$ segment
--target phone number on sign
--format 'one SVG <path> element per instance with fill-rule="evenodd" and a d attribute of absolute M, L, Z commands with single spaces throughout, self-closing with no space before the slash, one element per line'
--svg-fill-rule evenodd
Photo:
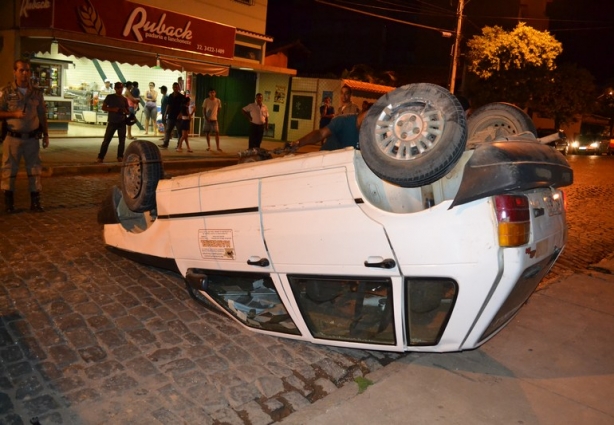
<path fill-rule="evenodd" d="M 223 54 L 225 53 L 225 49 L 212 47 L 213 46 L 206 46 L 198 44 L 196 46 L 196 50 L 204 52 L 211 53 Z"/>

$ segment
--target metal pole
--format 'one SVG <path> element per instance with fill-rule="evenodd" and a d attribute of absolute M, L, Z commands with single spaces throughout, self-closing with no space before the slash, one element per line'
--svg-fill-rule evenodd
<path fill-rule="evenodd" d="M 457 69 L 457 65 L 459 52 L 460 44 L 462 33 L 461 34 L 462 26 L 464 4 L 464 0 L 459 0 L 457 12 L 457 25 L 454 45 L 452 59 L 452 66 L 450 80 L 449 89 L 452 94 L 455 90 L 455 82 Z"/>

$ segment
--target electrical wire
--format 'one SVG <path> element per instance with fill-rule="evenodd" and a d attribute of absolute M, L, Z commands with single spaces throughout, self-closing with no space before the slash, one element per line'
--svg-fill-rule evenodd
<path fill-rule="evenodd" d="M 359 11 L 362 9 L 368 9 L 396 13 L 431 16 L 446 17 L 454 17 L 455 15 L 453 11 L 441 8 L 435 8 L 431 7 L 431 12 L 425 11 L 427 8 L 418 7 L 406 5 L 399 5 L 389 1 L 377 0 L 378 3 L 388 4 L 392 6 L 401 7 L 403 9 L 380 6 L 376 6 L 372 4 L 367 4 L 346 0 L 338 0 L 335 2 L 326 2 L 325 4 L 332 6 L 338 6 L 343 4 L 354 9 L 350 10 Z"/>
<path fill-rule="evenodd" d="M 335 7 L 342 4 L 347 5 L 347 9 L 359 13 L 365 12 L 366 15 L 392 20 L 401 23 L 408 23 L 401 20 L 397 20 L 386 15 L 380 16 L 372 14 L 358 8 L 405 14 L 428 16 L 435 16 L 443 18 L 449 18 L 457 16 L 455 12 L 440 6 L 433 5 L 421 0 L 414 0 L 413 3 L 421 6 L 412 5 L 392 0 L 375 0 L 375 2 L 384 5 L 388 5 L 392 7 L 374 6 L 372 1 L 366 3 L 372 4 L 365 4 L 365 2 L 346 0 L 317 0 L 315 1 Z M 470 15 L 465 14 L 464 18 L 466 22 L 476 29 L 481 29 L 484 24 L 477 25 L 472 19 L 489 19 L 502 21 L 528 21 L 539 22 L 581 24 L 593 25 L 589 27 L 548 28 L 549 32 L 567 32 L 593 30 L 603 30 L 614 29 L 614 25 L 604 26 L 604 21 L 582 20 L 572 20 L 541 18 L 522 17 L 514 16 Z M 471 1 L 467 0 L 465 6 Z M 439 27 L 433 29 L 442 30 Z M 352 10 L 350 7 L 357 8 Z"/>
<path fill-rule="evenodd" d="M 372 13 L 352 8 L 347 6 L 343 6 L 339 4 L 331 3 L 324 0 L 315 0 L 316 2 L 343 9 L 358 13 L 365 15 L 382 19 L 403 24 L 420 28 L 433 30 L 439 32 L 443 35 L 449 37 L 453 30 L 424 25 L 412 22 L 402 20 Z"/>

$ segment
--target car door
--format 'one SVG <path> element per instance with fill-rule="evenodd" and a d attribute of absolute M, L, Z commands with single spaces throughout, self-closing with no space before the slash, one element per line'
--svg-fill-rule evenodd
<path fill-rule="evenodd" d="M 281 275 L 285 293 L 291 301 L 292 310 L 302 313 L 296 325 L 310 333 L 312 342 L 367 348 L 372 344 L 398 346 L 404 338 L 399 333 L 401 326 L 395 326 L 394 313 L 402 311 L 400 294 L 401 290 L 399 270 L 383 226 L 365 215 L 360 208 L 362 200 L 353 198 L 349 188 L 345 167 L 340 166 L 262 179 L 261 206 L 264 237 L 275 272 Z"/>
<path fill-rule="evenodd" d="M 365 215 L 360 208 L 361 199 L 354 199 L 349 189 L 345 167 L 336 167 L 262 179 L 261 198 L 262 218 L 265 242 L 276 271 L 282 273 L 293 273 L 343 275 L 360 275 L 377 276 L 398 274 L 394 257 L 383 226 Z"/>
<path fill-rule="evenodd" d="M 248 179 L 221 183 L 219 179 L 203 179 L 199 187 L 188 196 L 173 196 L 173 202 L 183 204 L 194 204 L 192 209 L 182 209 L 182 213 L 176 214 L 172 217 L 171 236 L 175 258 L 180 269 L 195 268 L 218 270 L 264 273 L 270 272 L 270 264 L 262 236 L 258 200 L 258 179 Z M 178 188 L 173 191 L 178 194 L 183 190 Z"/>

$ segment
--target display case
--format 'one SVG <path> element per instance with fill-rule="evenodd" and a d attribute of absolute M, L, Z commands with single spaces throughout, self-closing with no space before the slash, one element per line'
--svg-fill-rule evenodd
<path fill-rule="evenodd" d="M 107 93 L 98 93 L 100 91 L 67 89 L 64 92 L 64 99 L 72 99 L 73 105 L 73 109 L 72 120 L 76 122 L 81 122 L 93 124 L 105 124 L 107 121 L 107 113 L 101 110 L 102 103 Z"/>
<path fill-rule="evenodd" d="M 72 104 L 70 100 L 63 101 L 49 100 L 46 101 L 47 107 L 47 117 L 48 121 L 54 120 L 55 121 L 70 121 L 72 114 Z"/>
<path fill-rule="evenodd" d="M 64 92 L 64 99 L 72 99 L 73 105 L 73 113 L 72 120 L 79 122 L 84 122 L 84 112 L 91 110 L 91 91 L 67 89 Z"/>

